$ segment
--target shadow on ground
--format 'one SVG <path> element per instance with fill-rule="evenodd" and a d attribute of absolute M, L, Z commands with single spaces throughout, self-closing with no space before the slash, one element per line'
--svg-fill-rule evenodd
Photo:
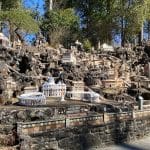
<path fill-rule="evenodd" d="M 125 143 L 118 145 L 124 149 L 129 150 L 150 150 L 148 149 L 140 148 L 140 147 L 132 145 L 133 144 L 128 144 Z"/>

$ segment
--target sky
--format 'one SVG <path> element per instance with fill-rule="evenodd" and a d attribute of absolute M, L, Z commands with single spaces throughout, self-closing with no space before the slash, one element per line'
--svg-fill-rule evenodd
<path fill-rule="evenodd" d="M 44 7 L 44 0 L 24 0 L 24 4 L 26 8 L 34 9 L 38 8 L 38 10 L 42 16 L 44 12 L 43 5 Z"/>
<path fill-rule="evenodd" d="M 37 9 L 41 16 L 42 15 L 44 14 L 44 0 L 23 0 L 24 2 L 24 6 L 29 9 L 36 10 Z M 30 34 L 25 37 L 27 38 L 25 38 L 27 43 L 30 44 L 33 38 L 35 38 L 35 35 L 34 34 Z"/>

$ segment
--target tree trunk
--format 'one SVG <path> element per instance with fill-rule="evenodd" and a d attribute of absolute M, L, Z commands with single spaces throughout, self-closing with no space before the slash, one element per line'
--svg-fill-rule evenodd
<path fill-rule="evenodd" d="M 53 8 L 53 0 L 49 0 L 49 10 L 52 10 Z"/>
<path fill-rule="evenodd" d="M 140 47 L 141 43 L 141 30 L 138 35 L 138 44 Z"/>
<path fill-rule="evenodd" d="M 3 25 L 1 21 L 0 22 L 0 31 L 2 34 L 3 26 Z"/>
<path fill-rule="evenodd" d="M 141 31 L 140 31 L 138 36 L 140 37 L 138 39 L 140 40 L 138 42 L 140 46 L 141 46 L 143 39 L 144 34 L 143 36 L 144 32 L 143 34 L 143 25 L 142 23 Z"/>
<path fill-rule="evenodd" d="M 15 41 L 15 37 L 14 28 L 13 24 L 9 23 L 10 27 L 9 28 L 10 36 L 10 40 L 12 44 L 12 47 Z"/>
<path fill-rule="evenodd" d="M 141 30 L 141 43 L 143 41 L 144 37 L 144 28 L 142 23 Z"/>
<path fill-rule="evenodd" d="M 121 21 L 121 46 L 124 47 L 125 41 L 124 28 L 124 18 L 122 16 Z"/>

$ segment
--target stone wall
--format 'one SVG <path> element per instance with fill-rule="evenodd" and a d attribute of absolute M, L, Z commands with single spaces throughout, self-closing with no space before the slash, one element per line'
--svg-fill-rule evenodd
<path fill-rule="evenodd" d="M 0 123 L 1 121 L 0 130 L 0 144 L 6 146 L 13 147 L 23 150 L 37 150 L 41 149 L 44 150 L 49 149 L 80 150 L 88 149 L 92 147 L 99 146 L 104 146 L 110 144 L 121 142 L 125 141 L 126 142 L 141 138 L 146 135 L 150 134 L 150 110 L 130 112 L 126 113 L 106 113 L 102 114 L 90 113 L 84 113 L 78 112 L 74 114 L 70 115 L 59 114 L 58 111 L 52 109 L 54 108 L 44 108 L 37 108 L 5 109 L 0 109 Z"/>
<path fill-rule="evenodd" d="M 47 120 L 43 121 L 25 122 L 18 122 L 17 125 L 17 131 L 19 135 L 30 135 L 34 134 L 43 133 L 50 131 L 57 130 L 55 129 L 60 129 L 76 127 L 80 126 L 95 125 L 99 125 L 104 124 L 104 115 L 90 115 L 92 116 L 88 116 L 72 118 L 68 117 L 60 119 Z"/>
<path fill-rule="evenodd" d="M 47 120 L 51 119 L 55 117 L 55 115 L 58 115 L 58 111 L 55 111 L 55 108 L 49 107 L 41 107 L 37 108 L 29 107 L 9 106 L 1 106 L 0 111 L 0 149 L 6 149 L 8 148 L 9 150 L 14 149 L 19 146 L 18 144 L 20 143 L 17 131 L 17 122 L 31 122 L 38 121 Z M 61 118 L 64 115 L 60 115 Z"/>
<path fill-rule="evenodd" d="M 30 145 L 29 149 L 33 150 L 44 149 L 42 150 L 50 149 L 54 149 L 59 150 L 57 149 L 70 150 L 84 150 L 95 147 L 100 147 L 111 144 L 132 141 L 141 138 L 150 133 L 150 111 L 140 111 L 136 112 L 127 113 L 113 114 L 106 114 L 94 116 L 75 118 L 64 118 L 61 120 L 51 120 L 43 122 L 18 123 L 18 127 L 20 128 L 20 138 L 25 134 L 30 137 L 30 144 L 24 144 Z M 47 127 L 51 126 L 53 124 L 52 128 L 47 130 Z M 23 148 L 22 143 L 21 146 Z"/>
<path fill-rule="evenodd" d="M 107 146 L 115 143 L 128 142 L 141 138 L 150 133 L 150 120 L 144 119 L 140 119 L 136 120 L 130 120 L 118 122 L 114 122 L 105 124 L 98 126 L 84 126 L 80 127 L 68 128 L 65 129 L 52 131 L 44 134 L 31 135 L 31 145 L 30 149 L 34 150 L 43 149 L 43 150 L 50 149 L 54 149 L 59 150 L 57 149 L 70 150 L 85 150 L 96 147 L 102 147 L 107 145 Z"/>
<path fill-rule="evenodd" d="M 17 124 L 17 131 L 19 135 L 30 135 L 34 134 L 43 133 L 54 130 L 58 129 L 69 128 L 77 127 L 82 126 L 97 126 L 106 124 L 114 122 L 119 122 L 123 121 L 134 120 L 144 118 L 150 118 L 150 111 L 148 110 L 144 111 L 140 111 L 124 113 L 107 113 L 95 115 L 96 114 L 87 114 L 83 116 L 79 115 L 79 117 L 69 117 L 65 116 L 63 119 L 63 117 L 60 119 L 55 118 L 55 119 L 41 121 L 19 122 Z"/>

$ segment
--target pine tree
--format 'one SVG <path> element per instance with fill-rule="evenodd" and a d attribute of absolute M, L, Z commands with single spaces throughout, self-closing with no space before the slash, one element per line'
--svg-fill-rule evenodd
<path fill-rule="evenodd" d="M 2 4 L 2 9 L 0 13 L 0 19 L 3 23 L 4 25 L 5 23 L 7 27 L 8 25 L 10 35 L 10 39 L 12 43 L 15 41 L 15 36 L 21 40 L 23 42 L 24 40 L 20 32 L 23 33 L 33 33 L 38 32 L 39 28 L 37 22 L 32 18 L 32 14 L 31 11 L 24 9 L 22 5 L 21 0 L 1 0 Z"/>

